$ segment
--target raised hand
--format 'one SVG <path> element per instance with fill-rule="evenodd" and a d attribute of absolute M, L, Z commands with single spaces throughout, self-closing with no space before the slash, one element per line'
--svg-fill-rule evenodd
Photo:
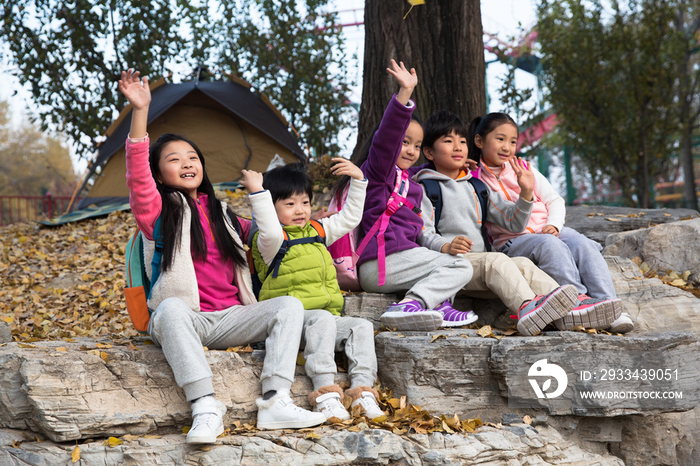
<path fill-rule="evenodd" d="M 336 163 L 331 170 L 334 175 L 338 176 L 343 175 L 347 175 L 355 179 L 360 180 L 364 180 L 365 178 L 364 174 L 359 167 L 349 160 L 341 157 L 336 157 L 331 160 Z"/>
<path fill-rule="evenodd" d="M 119 91 L 126 97 L 134 108 L 136 110 L 142 109 L 148 107 L 151 101 L 151 95 L 147 77 L 139 78 L 140 72 L 130 69 L 127 71 L 122 71 L 121 78 L 118 82 Z"/>
<path fill-rule="evenodd" d="M 473 241 L 463 236 L 456 236 L 451 243 L 446 244 L 441 248 L 441 252 L 446 253 L 451 255 L 455 255 L 462 254 L 470 252 L 473 244 Z"/>
<path fill-rule="evenodd" d="M 517 177 L 517 182 L 521 190 L 520 197 L 528 201 L 533 201 L 533 195 L 535 180 L 534 174 L 531 168 L 530 163 L 521 158 L 511 157 L 508 161 L 515 172 Z"/>
<path fill-rule="evenodd" d="M 239 183 L 251 193 L 255 193 L 263 190 L 263 175 L 259 172 L 243 169 L 242 172 L 244 179 Z"/>
<path fill-rule="evenodd" d="M 396 61 L 392 59 L 390 68 L 386 70 L 394 77 L 401 88 L 396 99 L 404 105 L 407 105 L 414 88 L 417 84 L 417 75 L 415 70 L 413 67 L 409 72 L 406 68 L 403 62 L 396 63 Z"/>

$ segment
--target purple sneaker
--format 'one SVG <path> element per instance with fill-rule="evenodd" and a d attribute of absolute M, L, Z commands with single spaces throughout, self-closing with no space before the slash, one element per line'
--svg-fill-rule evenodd
<path fill-rule="evenodd" d="M 455 327 L 464 326 L 475 322 L 478 320 L 478 316 L 472 311 L 463 312 L 453 308 L 448 299 L 444 303 L 433 310 L 442 312 L 443 318 L 442 327 Z"/>
<path fill-rule="evenodd" d="M 393 303 L 380 318 L 380 322 L 389 328 L 405 331 L 411 330 L 418 331 L 431 331 L 440 327 L 443 322 L 443 315 L 441 311 L 423 309 L 418 301 L 413 300 L 403 303 Z"/>
<path fill-rule="evenodd" d="M 518 312 L 518 319 L 517 328 L 519 333 L 530 336 L 538 334 L 546 325 L 558 319 L 565 317 L 578 303 L 578 292 L 575 286 L 571 285 L 565 285 L 556 289 L 547 295 L 538 295 L 532 300 L 523 304 Z"/>

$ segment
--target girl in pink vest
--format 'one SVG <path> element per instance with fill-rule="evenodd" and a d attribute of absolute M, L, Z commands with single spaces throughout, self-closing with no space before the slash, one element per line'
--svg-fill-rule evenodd
<path fill-rule="evenodd" d="M 487 221 L 488 232 L 493 240 L 494 249 L 511 257 L 522 256 L 530 259 L 561 285 L 570 284 L 576 286 L 580 294 L 577 309 L 587 306 L 599 306 L 604 303 L 614 314 L 619 315 L 622 308 L 621 301 L 617 297 L 606 261 L 600 253 L 602 248 L 598 243 L 565 226 L 565 203 L 543 175 L 533 169 L 535 176 L 534 204 L 528 225 L 522 232 L 515 233 Z M 515 172 L 508 162 L 515 155 L 518 136 L 518 126 L 511 117 L 503 113 L 491 113 L 482 118 L 477 116 L 470 124 L 468 139 L 469 158 L 481 163 L 476 175 L 495 192 L 509 200 L 517 199 L 520 192 Z M 623 314 L 611 324 L 610 330 L 618 334 L 633 330 L 633 324 L 628 314 Z"/>

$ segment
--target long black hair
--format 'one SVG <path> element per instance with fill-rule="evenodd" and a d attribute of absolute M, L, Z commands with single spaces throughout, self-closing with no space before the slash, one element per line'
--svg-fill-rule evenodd
<path fill-rule="evenodd" d="M 517 123 L 506 113 L 492 112 L 483 117 L 477 117 L 473 119 L 469 126 L 467 139 L 468 151 L 468 158 L 481 162 L 481 149 L 476 146 L 475 141 L 475 136 L 478 135 L 484 140 L 486 136 L 498 127 L 504 124 L 511 124 L 519 131 Z"/>
<path fill-rule="evenodd" d="M 374 137 L 381 124 L 381 122 L 375 126 L 371 133 L 371 136 L 365 140 L 360 150 L 350 159 L 356 166 L 361 167 L 368 158 Z M 331 191 L 332 195 L 331 198 L 336 197 L 336 201 L 338 204 L 341 200 L 340 198 L 350 182 L 351 177 L 347 175 L 342 175 L 334 185 Z M 414 111 L 411 116 L 411 121 L 417 122 L 422 128 L 423 124 L 418 114 Z"/>
<path fill-rule="evenodd" d="M 196 152 L 201 162 L 203 175 L 202 182 L 197 190 L 207 195 L 211 227 L 217 247 L 223 260 L 232 260 L 234 265 L 243 266 L 245 262 L 242 248 L 233 240 L 228 231 L 225 223 L 230 221 L 224 217 L 221 207 L 220 202 L 216 197 L 214 189 L 208 177 L 205 167 L 205 160 L 199 148 L 192 142 L 181 136 L 168 133 L 163 135 L 149 147 L 149 163 L 153 177 L 162 200 L 161 223 L 161 232 L 163 239 L 163 250 L 161 271 L 166 271 L 172 266 L 175 248 L 179 245 L 181 234 L 181 224 L 184 206 L 181 197 L 177 193 L 183 194 L 191 213 L 190 231 L 191 243 L 191 253 L 195 259 L 201 260 L 207 258 L 207 246 L 196 202 L 184 191 L 164 184 L 159 181 L 160 172 L 159 163 L 163 148 L 169 143 L 175 141 L 183 141 L 189 144 Z M 236 215 L 229 207 L 227 211 L 231 220 L 236 220 Z"/>

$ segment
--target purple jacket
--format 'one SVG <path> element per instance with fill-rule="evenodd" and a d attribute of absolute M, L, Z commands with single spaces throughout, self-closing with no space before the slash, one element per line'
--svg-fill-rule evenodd
<path fill-rule="evenodd" d="M 373 139 L 368 158 L 361 168 L 369 182 L 361 225 L 363 232 L 368 232 L 386 209 L 387 204 L 395 186 L 396 176 L 396 163 L 401 151 L 406 131 L 409 125 L 414 107 L 407 107 L 398 102 L 395 94 L 386 109 L 380 125 Z M 418 247 L 417 240 L 423 228 L 423 222 L 420 216 L 407 207 L 403 206 L 392 216 L 385 234 L 386 255 Z M 420 208 L 423 195 L 423 191 L 419 184 L 409 178 L 410 185 L 407 199 L 415 206 Z M 377 258 L 378 252 L 376 235 L 368 244 L 358 261 L 358 265 Z"/>

